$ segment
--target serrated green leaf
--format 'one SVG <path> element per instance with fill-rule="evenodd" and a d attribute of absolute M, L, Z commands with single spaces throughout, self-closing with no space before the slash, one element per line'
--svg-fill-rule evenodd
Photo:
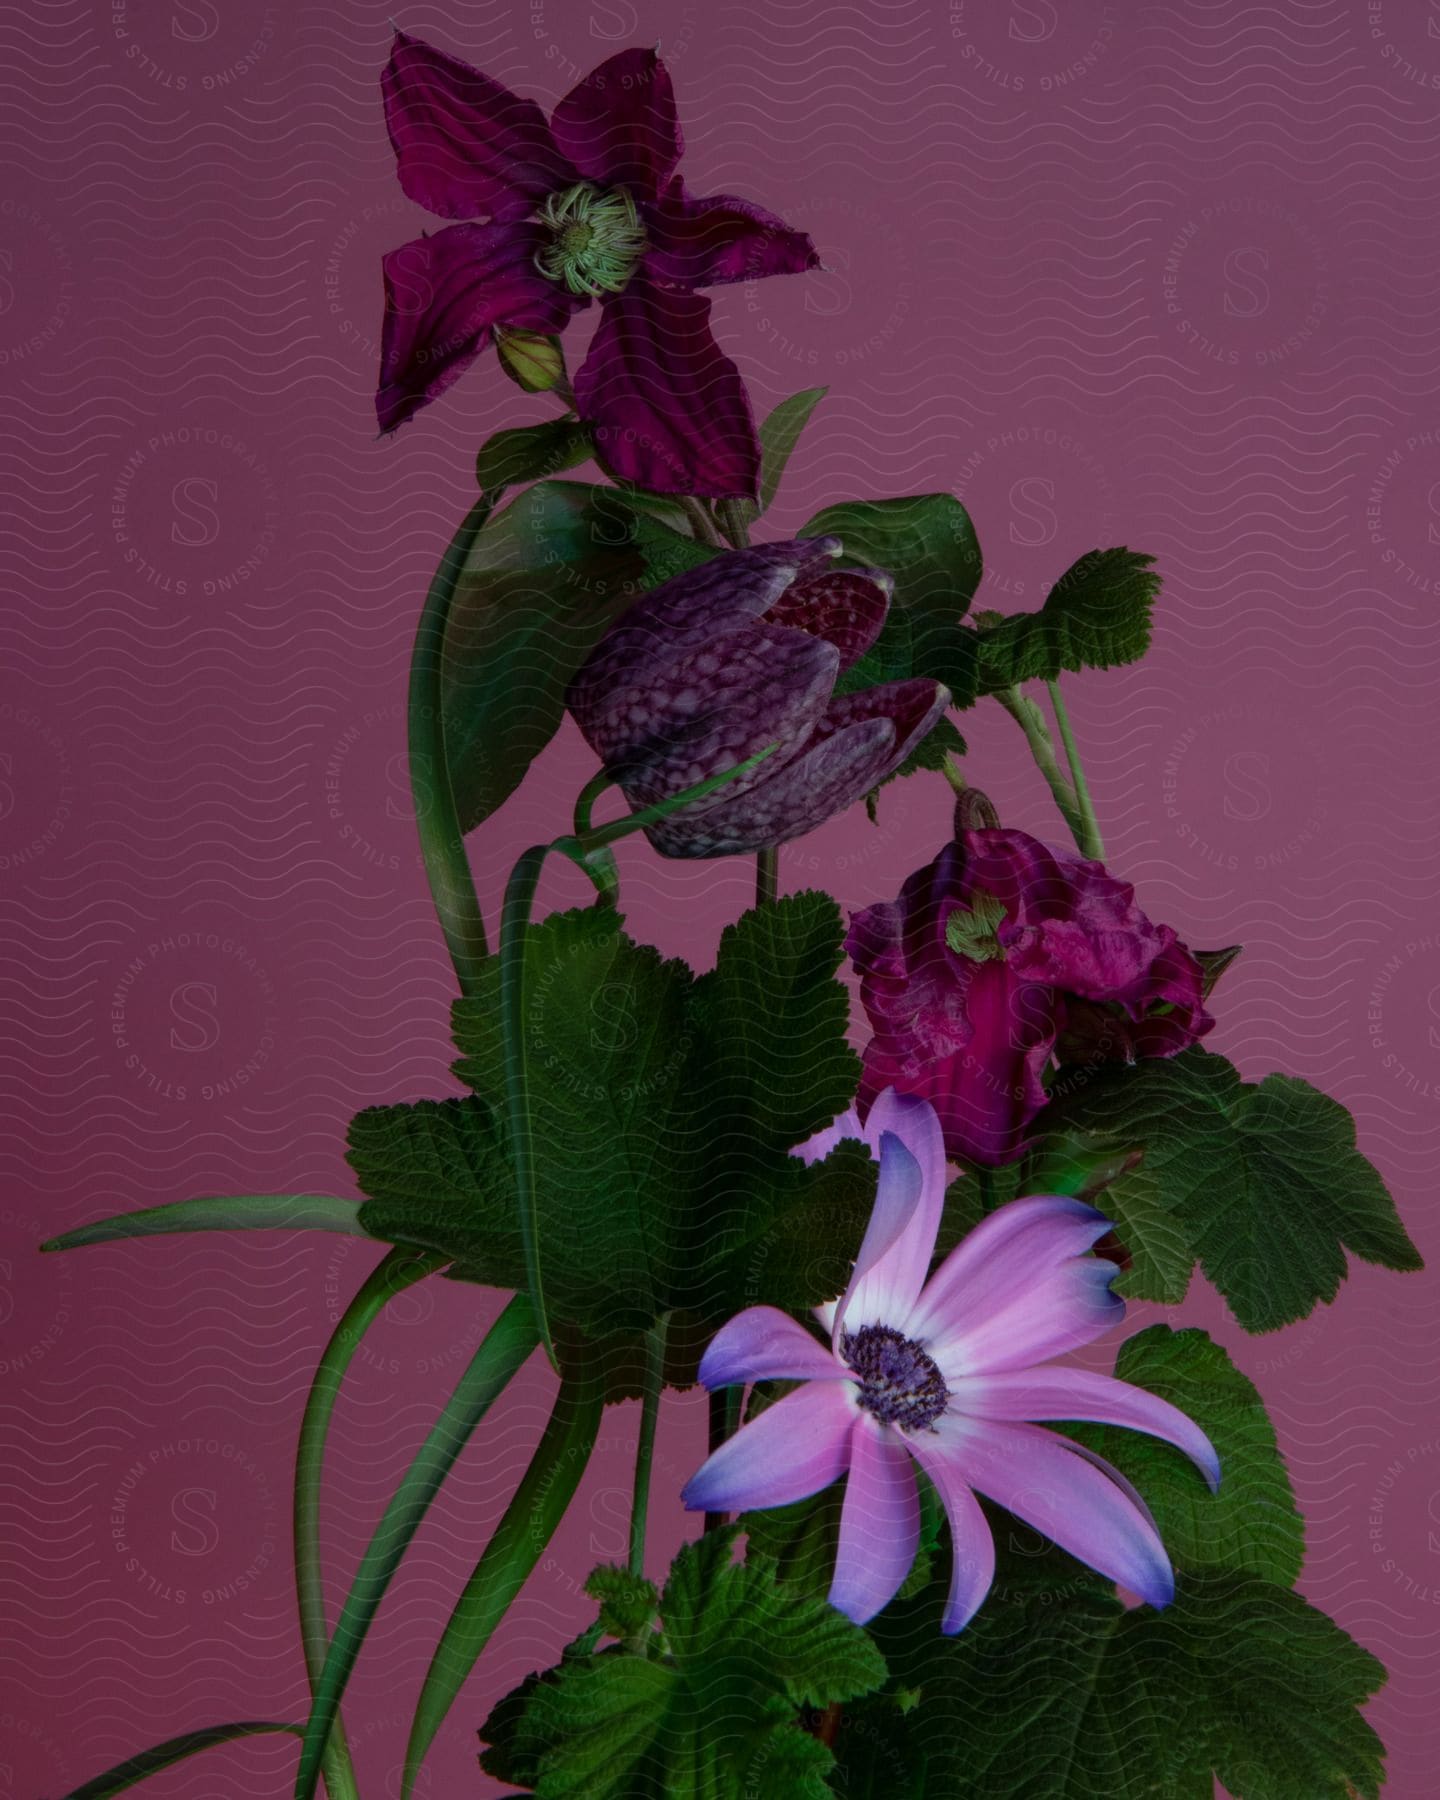
<path fill-rule="evenodd" d="M 470 831 L 507 799 L 561 723 L 566 687 L 606 629 L 646 590 L 716 554 L 634 506 L 613 489 L 572 482 L 540 481 L 513 500 L 479 531 L 460 571 L 446 629 L 442 694 L 446 755 L 461 828 Z"/>
<path fill-rule="evenodd" d="M 337 1197 L 318 1195 L 247 1195 L 198 1198 L 102 1219 L 45 1241 L 40 1250 L 53 1252 L 124 1239 L 164 1234 L 242 1230 L 317 1230 L 364 1237 L 355 1202 Z"/>
<path fill-rule="evenodd" d="M 750 509 L 753 517 L 762 516 L 772 505 L 788 462 L 816 407 L 828 391 L 824 386 L 801 391 L 779 403 L 769 414 L 759 428 L 761 463 L 758 504 Z"/>
<path fill-rule="evenodd" d="M 1037 613 L 1011 616 L 981 629 L 979 644 L 979 682 L 982 693 L 1012 687 L 1032 679 L 1054 680 L 1063 671 L 1113 667 L 1138 660 L 1150 646 L 1152 608 L 1162 580 L 1152 569 L 1155 558 L 1117 547 L 1088 553 L 1061 576 Z"/>
<path fill-rule="evenodd" d="M 600 1605 L 600 1624 L 605 1632 L 618 1638 L 627 1638 L 650 1630 L 659 1612 L 660 1600 L 659 1593 L 650 1581 L 624 1567 L 601 1565 L 592 1572 L 585 1585 L 585 1593 Z"/>
<path fill-rule="evenodd" d="M 1182 1452 L 1146 1434 L 1108 1426 L 1067 1424 L 1059 1428 L 1113 1462 L 1144 1494 L 1175 1568 L 1181 1573 L 1255 1575 L 1289 1588 L 1297 1579 L 1304 1556 L 1304 1529 L 1270 1419 L 1255 1387 L 1205 1331 L 1156 1325 L 1134 1335 L 1121 1346 L 1115 1376 L 1173 1403 L 1205 1431 L 1216 1448 L 1221 1464 L 1221 1489 L 1214 1495 Z"/>
<path fill-rule="evenodd" d="M 1379 1173 L 1356 1148 L 1354 1121 L 1344 1107 L 1301 1080 L 1275 1073 L 1248 1085 L 1226 1059 L 1193 1047 L 1177 1057 L 1077 1072 L 1057 1085 L 1057 1097 L 1040 1117 L 1039 1130 L 1075 1130 L 1118 1145 L 1142 1145 L 1155 1204 L 1180 1232 L 1245 1329 L 1263 1333 L 1307 1316 L 1318 1301 L 1332 1301 L 1346 1272 L 1346 1251 L 1388 1268 L 1411 1271 L 1422 1266 Z M 1125 1222 L 1147 1254 L 1161 1256 L 1153 1218 L 1148 1242 L 1145 1217 L 1138 1211 Z"/>
<path fill-rule="evenodd" d="M 558 418 L 530 426 L 503 430 L 492 435 L 476 455 L 476 480 L 482 492 L 491 494 L 506 487 L 555 476 L 592 458 L 593 442 L 589 426 L 573 418 Z"/>
<path fill-rule="evenodd" d="M 499 1779 L 529 1784 L 539 1800 L 744 1800 L 752 1794 L 806 1796 L 832 1764 L 824 1745 L 796 1743 L 800 1710 L 848 1700 L 877 1688 L 885 1678 L 884 1662 L 866 1634 L 828 1606 L 780 1584 L 767 1564 L 731 1562 L 732 1532 L 723 1531 L 681 1549 L 660 1599 L 661 1630 L 652 1634 L 643 1652 L 613 1648 L 583 1661 L 570 1661 L 534 1681 L 526 1697 L 512 1696 L 493 1712 L 480 1733 L 490 1744 L 481 1765 Z"/>
<path fill-rule="evenodd" d="M 1188 1579 L 1167 1611 L 1126 1610 L 1117 1599 L 1087 1583 L 1013 1586 L 953 1640 L 933 1636 L 934 1597 L 889 1609 L 878 1631 L 897 1685 L 920 1688 L 920 1704 L 906 1719 L 926 1760 L 927 1792 L 967 1800 L 1208 1800 L 1216 1776 L 1237 1800 L 1370 1800 L 1379 1794 L 1384 1749 L 1358 1708 L 1385 1680 L 1378 1662 L 1299 1596 L 1263 1580 L 1233 1577 Z M 836 1751 L 845 1767 L 844 1732 Z"/>
<path fill-rule="evenodd" d="M 896 581 L 887 621 L 874 647 L 841 677 L 837 690 L 844 692 L 919 675 L 945 683 L 957 708 L 971 704 L 976 692 L 977 635 L 961 623 L 982 574 L 980 546 L 967 511 L 951 494 L 934 494 L 880 501 L 849 502 L 825 508 L 800 529 L 796 536 L 836 535 L 844 542 L 843 565 L 885 569 Z"/>
<path fill-rule="evenodd" d="M 538 1172 L 537 1202 L 550 1314 L 592 1336 L 643 1330 L 665 1312 L 683 1312 L 694 1328 L 764 1299 L 798 1307 L 831 1297 L 860 1241 L 874 1190 L 874 1163 L 854 1144 L 809 1169 L 789 1151 L 848 1105 L 858 1080 L 858 1061 L 847 1040 L 848 1001 L 837 976 L 843 927 L 833 899 L 809 892 L 750 913 L 722 935 L 715 969 L 702 977 L 627 938 L 610 907 L 553 915 L 526 934 L 527 1066 L 536 1139 L 547 1147 Z M 458 1070 L 478 1099 L 369 1110 L 352 1125 L 350 1159 L 366 1196 L 360 1222 L 373 1236 L 448 1252 L 463 1275 L 499 1286 L 523 1285 L 523 1261 L 503 1124 L 504 1049 L 499 1028 L 498 971 L 492 958 L 476 996 L 455 1006 Z"/>

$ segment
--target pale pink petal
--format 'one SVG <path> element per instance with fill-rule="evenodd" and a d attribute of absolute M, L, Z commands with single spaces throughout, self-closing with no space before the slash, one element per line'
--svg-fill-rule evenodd
<path fill-rule="evenodd" d="M 909 1262 L 904 1239 L 920 1212 L 924 1182 L 920 1164 L 897 1135 L 885 1132 L 879 1143 L 880 1168 L 875 1203 L 847 1290 L 837 1310 L 834 1322 L 834 1340 L 837 1350 L 843 1333 L 876 1322 L 894 1323 L 907 1314 L 913 1298 L 900 1283 Z"/>
<path fill-rule="evenodd" d="M 851 1458 L 844 1499 L 835 1572 L 829 1595 L 830 1603 L 857 1624 L 864 1624 L 884 1608 L 895 1595 L 913 1565 L 919 1539 L 919 1506 L 914 1472 L 905 1440 L 862 1411 L 856 1421 L 851 1442 Z"/>
<path fill-rule="evenodd" d="M 910 1334 L 921 1338 L 950 1385 L 967 1376 L 1027 1368 L 1088 1344 L 1125 1318 L 1125 1302 L 1110 1289 L 1119 1271 L 1117 1265 L 1092 1255 L 1077 1256 L 1046 1273 L 1042 1279 L 1013 1290 L 1009 1305 L 992 1306 L 986 1317 L 971 1321 L 961 1313 L 955 1323 L 928 1337 L 914 1325 Z"/>
<path fill-rule="evenodd" d="M 828 1346 L 820 1343 L 794 1319 L 772 1306 L 758 1306 L 746 1309 L 727 1322 L 712 1339 L 699 1366 L 699 1381 L 709 1389 L 769 1379 L 822 1380 L 847 1378 L 847 1373 Z"/>
<path fill-rule="evenodd" d="M 940 1123 L 928 1101 L 886 1088 L 875 1100 L 865 1124 L 866 1137 L 877 1150 L 887 1132 L 900 1140 L 919 1166 L 921 1177 L 920 1199 L 910 1221 L 872 1276 L 884 1280 L 904 1314 L 886 1315 L 887 1321 L 901 1328 L 919 1296 L 932 1260 L 944 1205 L 946 1185 L 946 1158 Z M 852 1315 L 851 1328 L 860 1322 L 859 1315 Z"/>
<path fill-rule="evenodd" d="M 949 1383 L 953 1407 L 965 1416 L 1007 1421 L 1094 1421 L 1144 1432 L 1172 1444 L 1190 1457 L 1214 1490 L 1220 1479 L 1219 1459 L 1208 1437 L 1176 1406 L 1136 1386 L 1099 1373 L 1073 1368 L 1046 1366 L 987 1374 Z"/>
<path fill-rule="evenodd" d="M 907 1435 L 908 1447 L 937 1489 L 950 1525 L 953 1550 L 951 1582 L 941 1631 L 953 1635 L 963 1629 L 980 1607 L 993 1585 L 996 1561 L 995 1543 L 987 1519 L 952 1456 L 946 1454 L 945 1439 L 937 1433 L 918 1432 Z"/>
<path fill-rule="evenodd" d="M 1157 1608 L 1168 1605 L 1174 1594 L 1173 1571 L 1153 1521 L 1135 1501 L 1117 1474 L 1099 1458 L 1081 1455 L 1076 1447 L 1040 1427 L 1027 1424 L 964 1420 L 950 1413 L 936 1427 L 943 1451 L 963 1480 L 1100 1573 L 1130 1589 Z"/>
<path fill-rule="evenodd" d="M 710 1456 L 682 1491 L 682 1502 L 689 1511 L 741 1511 L 785 1505 L 817 1493 L 837 1479 L 848 1467 L 852 1432 L 857 1413 L 852 1383 L 841 1381 L 812 1382 L 781 1399 L 743 1427 Z"/>

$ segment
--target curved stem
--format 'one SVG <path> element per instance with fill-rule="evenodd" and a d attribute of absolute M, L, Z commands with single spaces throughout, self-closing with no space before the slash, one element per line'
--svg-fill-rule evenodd
<path fill-rule="evenodd" d="M 539 1243 L 538 1194 L 528 1083 L 527 1051 L 524 1020 L 525 990 L 525 943 L 530 911 L 549 844 L 532 847 L 516 862 L 505 891 L 500 928 L 500 996 L 502 1040 L 504 1048 L 509 1149 L 519 1208 L 519 1223 L 528 1289 L 538 1335 L 552 1366 L 559 1367 L 545 1307 Z"/>
<path fill-rule="evenodd" d="M 773 904 L 777 898 L 778 886 L 778 847 L 772 847 L 758 851 L 756 858 L 756 895 L 755 904 L 757 908 Z"/>
<path fill-rule="evenodd" d="M 392 1297 L 446 1263 L 443 1255 L 397 1248 L 390 1250 L 356 1294 L 329 1340 L 315 1373 L 302 1418 L 298 1442 L 293 1503 L 294 1563 L 301 1636 L 310 1689 L 314 1694 L 330 1645 L 325 1613 L 319 1533 L 319 1515 L 325 1443 L 343 1378 L 363 1335 Z M 322 1767 L 331 1800 L 359 1800 L 342 1721 L 337 1715 Z"/>
<path fill-rule="evenodd" d="M 664 1362 L 667 1322 L 662 1318 L 646 1335 L 645 1382 L 637 1444 L 628 1547 L 628 1567 L 633 1574 L 643 1575 L 652 1463 L 660 1400 L 664 1389 Z"/>
<path fill-rule="evenodd" d="M 699 500 L 687 495 L 674 496 L 690 524 L 695 540 L 717 548 L 721 546 L 721 539 L 707 510 Z"/>
<path fill-rule="evenodd" d="M 1083 856 L 1103 861 L 1105 852 L 1090 792 L 1081 761 L 1078 747 L 1061 693 L 1058 679 L 1046 683 L 1072 778 L 1077 807 L 1079 829 L 1076 834 L 1077 845 Z"/>
<path fill-rule="evenodd" d="M 420 617 L 410 667 L 407 731 L 410 772 L 419 840 L 432 897 L 462 995 L 471 996 L 477 991 L 480 968 L 488 953 L 485 930 L 451 786 L 444 739 L 443 682 L 446 628 L 459 576 L 493 505 L 493 497 L 484 497 L 473 506 L 450 543 L 430 585 Z"/>
<path fill-rule="evenodd" d="M 1044 718 L 1038 706 L 1016 687 L 996 691 L 995 698 L 1020 726 L 1025 735 L 1035 761 L 1050 787 L 1059 809 L 1078 846 L 1081 841 L 1081 828 L 1077 798 L 1071 785 L 1060 768 Z"/>

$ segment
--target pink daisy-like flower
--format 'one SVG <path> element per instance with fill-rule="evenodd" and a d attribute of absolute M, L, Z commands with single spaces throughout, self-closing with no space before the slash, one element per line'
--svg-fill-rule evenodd
<path fill-rule="evenodd" d="M 1036 1196 L 1014 1201 L 984 1219 L 926 1281 L 939 1228 L 946 1184 L 945 1152 L 938 1118 L 928 1101 L 887 1090 L 877 1098 L 863 1127 L 852 1111 L 798 1150 L 808 1161 L 827 1154 L 843 1136 L 865 1140 L 880 1163 L 876 1204 L 844 1298 L 819 1312 L 831 1332 L 828 1346 L 775 1307 L 748 1308 L 720 1329 L 701 1362 L 700 1379 L 709 1389 L 773 1378 L 804 1383 L 745 1425 L 708 1459 L 682 1493 L 690 1510 L 741 1511 L 791 1504 L 847 1475 L 831 1603 L 857 1623 L 868 1621 L 893 1598 L 914 1563 L 921 1521 L 912 1458 L 933 1482 L 949 1519 L 954 1549 L 952 1582 L 941 1629 L 955 1634 L 974 1616 L 993 1582 L 996 1550 L 976 1493 L 992 1500 L 1080 1559 L 1159 1608 L 1174 1598 L 1173 1572 L 1153 1519 L 1135 1488 L 1107 1462 L 1037 1422 L 1091 1420 L 1143 1431 L 1179 1447 L 1217 1488 L 1219 1460 L 1205 1433 L 1169 1402 L 1111 1377 L 1047 1361 L 1090 1342 L 1124 1315 L 1124 1303 L 1110 1291 L 1118 1268 L 1090 1253 L 1110 1221 L 1071 1197 Z"/>

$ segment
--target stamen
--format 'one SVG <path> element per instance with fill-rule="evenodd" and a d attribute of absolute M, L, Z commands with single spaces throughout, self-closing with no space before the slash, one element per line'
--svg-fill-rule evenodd
<path fill-rule="evenodd" d="M 906 1338 L 894 1327 L 870 1324 L 853 1333 L 842 1331 L 840 1349 L 842 1357 L 860 1380 L 858 1404 L 882 1422 L 912 1431 L 931 1429 L 948 1404 L 950 1395 L 936 1363 L 919 1344 Z"/>
<path fill-rule="evenodd" d="M 542 274 L 567 286 L 573 292 L 593 297 L 623 291 L 647 245 L 646 235 L 631 195 L 622 188 L 603 190 L 589 183 L 581 183 L 548 196 L 537 218 L 552 233 L 552 240 L 535 255 L 535 264 Z"/>

